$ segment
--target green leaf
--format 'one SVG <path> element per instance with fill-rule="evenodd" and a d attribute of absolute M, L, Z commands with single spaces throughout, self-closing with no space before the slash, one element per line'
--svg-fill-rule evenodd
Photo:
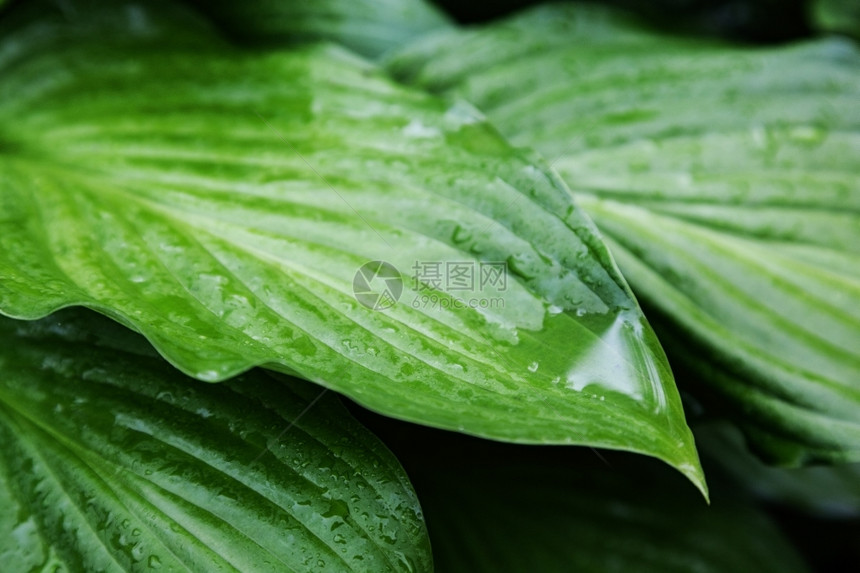
<path fill-rule="evenodd" d="M 84 305 L 105 313 L 143 333 L 174 365 L 201 379 L 218 382 L 257 364 L 285 370 L 344 393 L 367 407 L 403 419 L 496 439 L 530 443 L 582 444 L 641 452 L 665 460 L 703 487 L 697 455 L 664 354 L 589 219 L 574 205 L 564 184 L 531 154 L 512 148 L 468 106 L 454 105 L 395 85 L 366 64 L 331 46 L 253 54 L 172 29 L 151 14 L 134 16 L 131 38 L 121 35 L 124 12 L 109 21 L 120 38 L 84 31 L 78 36 L 53 45 L 45 33 L 8 33 L 0 76 L 0 311 L 32 320 L 63 306 Z M 471 290 L 454 290 L 412 270 L 418 263 L 463 266 L 477 276 Z M 502 280 L 478 285 L 484 264 Z M 381 296 L 400 293 L 396 304 Z"/>
<path fill-rule="evenodd" d="M 192 0 L 204 14 L 212 17 L 227 31 L 245 41 L 260 44 L 278 44 L 320 40 L 328 40 L 340 43 L 366 56 L 376 57 L 429 31 L 450 26 L 447 18 L 432 4 L 423 0 L 319 0 L 312 2 L 294 2 L 282 0 L 247 0 L 240 3 L 223 0 L 212 2 Z"/>
<path fill-rule="evenodd" d="M 860 461 L 860 163 L 856 160 L 860 149 L 860 55 L 851 43 L 833 40 L 766 49 L 746 49 L 653 35 L 607 12 L 574 6 L 540 9 L 482 31 L 434 36 L 392 58 L 390 68 L 403 78 L 474 101 L 516 143 L 534 146 L 551 160 L 603 233 L 622 270 L 646 306 L 671 357 L 709 387 L 708 405 L 728 411 L 744 428 L 756 449 L 771 460 L 788 465 L 816 461 Z"/>
<path fill-rule="evenodd" d="M 733 483 L 735 488 L 746 491 L 756 498 L 772 504 L 779 504 L 800 510 L 813 516 L 832 519 L 860 519 L 860 464 L 849 464 L 792 468 L 777 468 L 765 465 L 748 451 L 744 445 L 742 435 L 734 428 L 725 423 L 712 423 L 695 425 L 695 433 L 702 457 L 708 462 L 709 474 L 725 475 Z"/>
<path fill-rule="evenodd" d="M 811 5 L 811 17 L 814 27 L 820 31 L 850 35 L 856 38 L 860 37 L 860 0 L 812 0 Z"/>
<path fill-rule="evenodd" d="M 426 485 L 415 484 L 425 506 L 437 570 L 441 573 L 467 571 L 474 573 L 516 573 L 535 570 L 541 573 L 631 571 L 646 573 L 688 572 L 713 573 L 732 572 L 779 573 L 808 571 L 801 558 L 766 515 L 727 497 L 710 507 L 668 485 L 657 472 L 640 471 L 634 488 L 626 475 L 611 469 L 584 469 L 574 473 L 545 466 L 512 467 L 504 463 L 477 466 L 427 469 Z"/>
<path fill-rule="evenodd" d="M 99 315 L 68 310 L 35 323 L 0 319 L 0 522 L 0 554 L 6 571 L 108 571 L 149 569 L 212 571 L 432 571 L 430 551 L 420 507 L 405 473 L 387 449 L 351 417 L 332 395 L 320 395 L 319 387 L 293 380 L 277 380 L 257 371 L 226 384 L 208 385 L 186 378 L 161 360 L 142 339 Z"/>

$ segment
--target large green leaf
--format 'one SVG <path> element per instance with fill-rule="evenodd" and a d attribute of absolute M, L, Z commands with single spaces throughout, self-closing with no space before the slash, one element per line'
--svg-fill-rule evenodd
<path fill-rule="evenodd" d="M 0 73 L 0 312 L 31 320 L 68 304 L 94 307 L 143 333 L 173 364 L 201 379 L 217 382 L 257 364 L 286 370 L 344 393 L 372 409 L 409 420 L 497 439 L 534 443 L 583 444 L 641 452 L 666 460 L 703 487 L 697 455 L 664 354 L 589 219 L 574 205 L 564 184 L 533 156 L 511 147 L 468 106 L 450 106 L 425 94 L 398 87 L 361 61 L 331 46 L 267 53 L 238 51 L 202 34 L 192 37 L 135 10 L 84 21 L 110 23 L 120 37 L 55 25 L 64 42 L 52 43 L 49 24 L 6 34 Z M 425 274 L 402 280 L 419 263 L 462 265 L 480 275 L 481 264 L 494 265 L 505 281 L 461 291 L 434 284 Z M 402 288 L 401 300 L 386 310 L 374 310 L 355 298 L 354 287 L 381 295 L 385 281 L 393 293 Z M 365 263 L 382 260 L 396 268 L 370 264 L 370 286 L 356 273 Z"/>
<path fill-rule="evenodd" d="M 154 569 L 208 571 L 432 571 L 430 551 L 418 501 L 401 466 L 377 439 L 353 420 L 332 394 L 321 396 L 319 387 L 294 380 L 277 380 L 257 371 L 225 384 L 209 385 L 184 377 L 155 354 L 143 339 L 105 318 L 78 310 L 67 310 L 34 323 L 0 319 L 0 550 L 4 571 L 106 571 Z"/>
<path fill-rule="evenodd" d="M 338 42 L 366 56 L 375 57 L 430 30 L 449 26 L 447 19 L 432 3 L 421 0 L 317 0 L 313 2 L 301 2 L 285 0 L 246 0 L 242 2 L 190 0 L 204 13 L 211 16 L 225 29 L 245 41 L 256 43 L 291 43 L 322 39 Z"/>
<path fill-rule="evenodd" d="M 743 49 L 654 35 L 603 11 L 568 6 L 544 8 L 484 30 L 432 36 L 391 59 L 390 67 L 398 75 L 437 90 L 445 90 L 478 104 L 512 141 L 540 149 L 564 177 L 584 209 L 594 218 L 636 292 L 654 311 L 660 337 L 674 358 L 707 385 L 720 403 L 741 423 L 758 451 L 781 463 L 860 460 L 860 161 L 860 58 L 853 44 L 834 40 L 773 49 Z"/>
<path fill-rule="evenodd" d="M 721 500 L 716 494 L 713 508 L 670 487 L 659 472 L 639 471 L 634 487 L 626 476 L 613 469 L 583 469 L 572 477 L 569 472 L 542 466 L 515 467 L 499 462 L 481 466 L 428 468 L 423 485 L 415 483 L 426 509 L 437 572 L 501 573 L 531 571 L 546 573 L 579 572 L 698 573 L 748 572 L 753 573 L 783 573 L 808 571 L 801 558 L 766 515 L 729 498 Z"/>

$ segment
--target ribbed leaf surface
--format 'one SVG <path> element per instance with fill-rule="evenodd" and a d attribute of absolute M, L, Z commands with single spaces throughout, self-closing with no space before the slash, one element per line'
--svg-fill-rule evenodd
<path fill-rule="evenodd" d="M 64 311 L 35 323 L 0 319 L 0 554 L 4 571 L 296 571 L 432 571 L 432 562 L 420 508 L 404 471 L 382 444 L 350 417 L 331 394 L 320 397 L 320 389 L 308 383 L 274 379 L 258 371 L 224 384 L 208 385 L 185 377 L 160 359 L 142 339 L 102 317 L 80 311 Z"/>
<path fill-rule="evenodd" d="M 569 6 L 540 9 L 485 30 L 436 35 L 394 57 L 389 67 L 400 77 L 472 100 L 515 142 L 540 149 L 570 185 L 581 206 L 595 219 L 629 281 L 663 327 L 659 332 L 673 359 L 689 368 L 719 399 L 715 400 L 740 422 L 760 453 L 779 463 L 860 460 L 860 162 L 860 56 L 853 44 L 835 39 L 772 49 L 744 49 L 654 35 L 604 11 Z"/>
<path fill-rule="evenodd" d="M 583 444 L 636 451 L 664 459 L 702 486 L 697 457 L 665 356 L 589 219 L 574 204 L 565 185 L 534 157 L 511 147 L 472 110 L 397 86 L 338 48 L 318 47 L 286 52 L 244 52 L 176 25 L 135 8 L 86 17 L 85 25 L 24 28 L 6 35 L 0 56 L 0 311 L 18 318 L 36 318 L 66 305 L 96 308 L 145 334 L 171 362 L 200 379 L 218 381 L 260 364 L 299 374 L 389 415 L 487 437 L 521 442 Z M 102 34 L 93 22 L 111 24 Z"/>

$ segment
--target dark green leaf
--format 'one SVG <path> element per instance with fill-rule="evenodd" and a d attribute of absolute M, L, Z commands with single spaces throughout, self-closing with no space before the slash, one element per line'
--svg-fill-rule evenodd
<path fill-rule="evenodd" d="M 59 27 L 65 42 L 53 45 L 44 30 L 37 35 L 24 30 L 6 35 L 0 71 L 0 310 L 17 318 L 37 318 L 66 305 L 85 305 L 99 310 L 144 333 L 171 362 L 200 379 L 218 381 L 260 364 L 291 372 L 344 393 L 372 409 L 405 419 L 492 438 L 521 442 L 583 444 L 642 452 L 667 461 L 703 488 L 697 455 L 664 354 L 589 219 L 574 204 L 565 185 L 534 157 L 511 147 L 468 106 L 454 106 L 396 85 L 345 52 L 329 47 L 266 53 L 238 51 L 204 35 L 189 36 L 146 13 L 121 11 L 111 27 L 120 39 Z M 478 276 L 468 290 L 456 290 L 412 272 L 417 263 L 429 263 L 444 271 L 459 264 Z M 387 310 L 373 310 L 354 294 L 384 295 L 383 287 L 401 298 Z M 388 261 L 392 275 L 367 279 L 356 272 L 371 261 Z M 505 281 L 479 286 L 482 265 L 496 265 Z M 121 36 L 123 17 L 133 33 Z"/>
<path fill-rule="evenodd" d="M 856 38 L 860 38 L 860 1 L 856 0 L 811 0 L 811 6 L 812 20 L 815 27 L 820 31 L 850 35 Z"/>
<path fill-rule="evenodd" d="M 569 472 L 542 466 L 517 467 L 502 463 L 477 466 L 428 469 L 423 487 L 416 483 L 427 512 L 427 519 L 438 573 L 467 571 L 471 573 L 571 572 L 704 573 L 744 572 L 757 573 L 783 573 L 808 571 L 802 560 L 765 515 L 730 499 L 721 499 L 715 494 L 715 505 L 710 507 L 664 482 L 659 472 L 638 471 L 635 484 L 630 482 L 627 474 L 608 468 L 602 470 L 584 469 L 573 476 Z"/>
<path fill-rule="evenodd" d="M 0 319 L 0 550 L 4 571 L 126 571 L 148 569 L 209 571 L 432 571 L 431 557 L 420 508 L 404 471 L 383 445 L 349 416 L 332 395 L 321 396 L 319 387 L 292 380 L 277 380 L 256 371 L 229 383 L 211 386 L 184 377 L 154 354 L 144 340 L 102 317 L 80 311 L 65 311 L 35 323 Z"/>
<path fill-rule="evenodd" d="M 841 519 L 860 517 L 860 463 L 796 468 L 777 468 L 766 465 L 748 451 L 739 432 L 727 424 L 710 423 L 696 426 L 695 433 L 701 453 L 710 463 L 711 472 L 717 471 L 729 477 L 737 488 L 745 490 L 757 498 L 770 503 L 788 506 L 819 517 Z"/>
<path fill-rule="evenodd" d="M 192 0 L 202 12 L 213 17 L 228 31 L 242 39 L 254 43 L 295 43 L 305 41 L 328 40 L 340 43 L 366 56 L 375 57 L 431 30 L 449 27 L 447 19 L 432 3 L 421 0 L 316 0 L 312 2 L 302 2 L 283 0 L 246 0 L 242 2 Z"/>
<path fill-rule="evenodd" d="M 511 140 L 540 149 L 573 189 L 580 205 L 596 220 L 627 278 L 664 327 L 658 333 L 673 357 L 709 387 L 744 428 L 758 451 L 780 463 L 860 461 L 860 161 L 860 55 L 851 43 L 834 40 L 767 49 L 744 49 L 655 35 L 606 12 L 576 5 L 534 11 L 486 30 L 436 35 L 394 57 L 389 66 L 401 77 L 467 98 L 480 106 Z"/>

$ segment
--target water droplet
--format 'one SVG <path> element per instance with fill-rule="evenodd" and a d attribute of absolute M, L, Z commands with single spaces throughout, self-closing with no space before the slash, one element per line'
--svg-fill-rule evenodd
<path fill-rule="evenodd" d="M 799 143 L 812 144 L 820 143 L 827 135 L 826 131 L 816 126 L 806 125 L 804 126 L 799 126 L 792 128 L 789 134 L 791 139 Z"/>
<path fill-rule="evenodd" d="M 534 267 L 534 261 L 529 259 L 526 255 L 518 254 L 520 255 L 511 255 L 506 260 L 507 267 L 511 272 L 528 280 L 533 279 L 536 275 L 536 270 Z"/>
<path fill-rule="evenodd" d="M 141 561 L 144 557 L 144 545 L 141 543 L 137 543 L 131 548 L 130 555 L 133 561 L 137 562 Z"/>
<path fill-rule="evenodd" d="M 423 139 L 437 137 L 441 135 L 441 131 L 437 128 L 432 126 L 427 126 L 417 119 L 412 121 L 401 130 L 405 136 L 411 138 Z"/>
<path fill-rule="evenodd" d="M 452 241 L 456 244 L 461 244 L 471 240 L 472 238 L 472 233 L 470 230 L 463 227 L 459 225 L 457 225 L 454 230 L 452 237 Z"/>
<path fill-rule="evenodd" d="M 350 515 L 350 510 L 347 504 L 340 500 L 331 500 L 328 510 L 321 516 L 325 518 L 336 517 L 345 518 Z"/>
<path fill-rule="evenodd" d="M 174 398 L 172 392 L 162 391 L 156 395 L 156 400 L 164 401 L 170 403 L 174 403 Z"/>

